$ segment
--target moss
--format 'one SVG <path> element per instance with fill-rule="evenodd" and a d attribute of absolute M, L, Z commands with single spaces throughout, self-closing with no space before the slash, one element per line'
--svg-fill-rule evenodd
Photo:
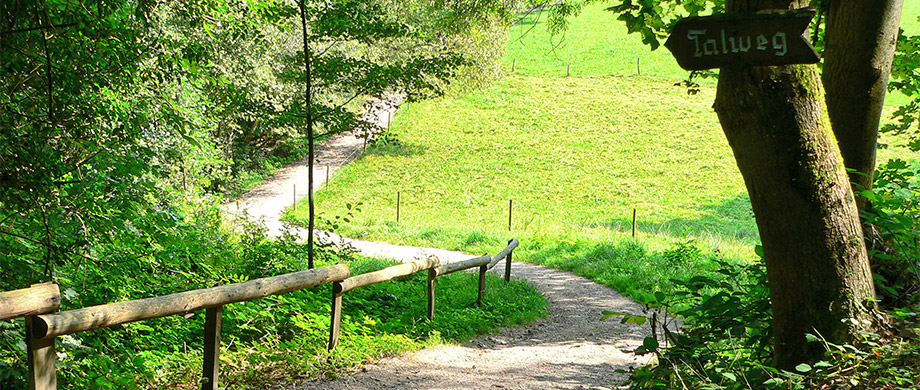
<path fill-rule="evenodd" d="M 788 67 L 790 75 L 786 81 L 790 83 L 796 94 L 802 98 L 818 100 L 824 102 L 824 90 L 815 65 L 792 65 Z"/>

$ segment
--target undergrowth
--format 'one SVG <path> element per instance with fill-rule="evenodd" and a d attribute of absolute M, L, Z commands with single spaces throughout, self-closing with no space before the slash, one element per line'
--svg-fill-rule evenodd
<path fill-rule="evenodd" d="M 327 351 L 331 285 L 323 286 L 225 306 L 221 350 L 221 385 L 228 389 L 253 389 L 306 377 L 335 377 L 348 373 L 364 363 L 441 342 L 458 342 L 501 327 L 525 323 L 545 315 L 546 302 L 538 292 L 521 282 L 506 283 L 489 274 L 482 307 L 476 307 L 478 275 L 460 272 L 437 278 L 438 290 L 434 321 L 426 320 L 426 275 L 419 274 L 351 291 L 344 295 L 340 344 L 334 352 Z M 216 214 L 207 212 L 189 219 L 187 232 L 170 247 L 159 248 L 142 261 L 147 267 L 114 267 L 87 263 L 83 269 L 61 269 L 62 310 L 159 295 L 302 270 L 307 248 L 290 235 L 277 240 L 265 238 L 262 226 L 254 224 L 245 225 L 242 234 L 219 229 Z M 204 313 L 198 312 L 131 323 L 58 338 L 58 382 L 62 389 L 130 389 L 195 388 L 201 376 Z M 22 320 L 0 322 L 0 389 L 27 389 Z M 394 263 L 358 257 L 320 246 L 317 266 L 348 262 L 354 275 L 383 268 Z M 107 275 L 105 283 L 97 282 Z"/>
<path fill-rule="evenodd" d="M 772 366 L 772 320 L 767 279 L 763 263 L 737 264 L 714 260 L 717 269 L 714 274 L 673 281 L 679 288 L 675 292 L 656 292 L 646 314 L 641 316 L 612 312 L 605 313 L 607 317 L 617 316 L 625 323 L 649 323 L 654 332 L 635 352 L 639 354 L 655 354 L 658 363 L 632 370 L 628 383 L 631 389 L 655 389 L 672 388 L 695 389 L 915 389 L 920 387 L 920 304 L 917 252 L 920 235 L 920 186 L 918 180 L 919 167 L 897 159 L 879 167 L 874 189 L 860 192 L 871 204 L 862 216 L 867 229 L 880 307 L 878 333 L 862 333 L 862 339 L 850 344 L 833 344 L 817 334 L 807 335 L 809 342 L 820 343 L 826 352 L 822 361 L 798 364 L 792 371 L 778 369 Z"/>

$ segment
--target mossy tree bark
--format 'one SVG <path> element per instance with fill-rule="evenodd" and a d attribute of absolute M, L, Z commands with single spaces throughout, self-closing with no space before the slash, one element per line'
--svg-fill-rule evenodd
<path fill-rule="evenodd" d="M 871 188 L 876 161 L 877 140 L 881 113 L 896 45 L 903 0 L 837 0 L 827 2 L 823 78 L 829 115 L 846 167 L 860 172 L 849 175 L 851 182 L 858 188 Z"/>
<path fill-rule="evenodd" d="M 790 368 L 798 363 L 817 359 L 824 353 L 820 345 L 806 342 L 806 333 L 819 333 L 832 342 L 848 342 L 857 339 L 859 330 L 871 328 L 871 316 L 865 306 L 869 298 L 874 297 L 874 289 L 855 201 L 827 115 L 823 87 L 814 64 L 770 67 L 728 67 L 722 69 L 714 106 L 748 189 L 762 241 L 770 286 L 772 306 L 774 314 L 775 362 L 780 368 Z M 765 9 L 791 9 L 809 6 L 807 0 L 727 0 L 727 12 L 744 12 Z"/>

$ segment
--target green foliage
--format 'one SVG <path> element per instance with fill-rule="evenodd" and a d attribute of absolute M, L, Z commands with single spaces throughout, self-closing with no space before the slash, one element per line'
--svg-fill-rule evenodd
<path fill-rule="evenodd" d="M 71 268 L 84 261 L 110 262 L 100 247 L 126 241 L 139 245 L 162 245 L 153 238 L 179 220 L 175 208 L 215 193 L 237 192 L 272 169 L 302 156 L 304 149 L 304 76 L 299 65 L 304 55 L 295 3 L 279 0 L 237 2 L 224 0 L 147 2 L 54 0 L 45 2 L 9 1 L 0 5 L 2 87 L 5 92 L 0 99 L 0 235 L 4 268 L 11 276 L 0 281 L 3 290 L 57 277 L 58 269 Z M 337 2 L 309 1 L 308 49 L 317 60 L 311 82 L 316 96 L 312 106 L 321 134 L 370 125 L 359 118 L 363 98 L 388 92 L 405 92 L 413 100 L 441 94 L 459 65 L 476 62 L 484 69 L 496 61 L 477 52 L 463 39 L 502 32 L 507 12 L 503 2 L 476 2 L 475 13 L 457 13 L 441 2 L 419 1 L 412 7 L 394 9 L 377 0 L 357 0 Z M 135 260 L 143 258 L 143 247 L 125 247 Z M 122 238 L 125 231 L 134 231 L 148 239 Z"/>
<path fill-rule="evenodd" d="M 903 135 L 907 137 L 906 144 L 913 151 L 920 151 L 920 135 L 918 135 L 918 112 L 920 112 L 920 72 L 917 67 L 920 63 L 920 35 L 909 35 L 902 29 L 899 34 L 897 50 L 892 69 L 891 78 L 888 88 L 890 92 L 899 92 L 907 100 L 900 105 L 892 115 L 892 121 L 882 127 L 881 131 L 897 135 Z M 918 16 L 905 13 L 905 18 Z"/>
<path fill-rule="evenodd" d="M 763 264 L 759 262 L 745 265 L 733 264 L 716 259 L 717 271 L 711 274 L 672 281 L 678 286 L 677 291 L 664 289 L 654 294 L 652 315 L 639 316 L 605 311 L 606 318 L 616 316 L 624 323 L 648 324 L 655 330 L 635 352 L 640 354 L 655 353 L 658 363 L 633 370 L 629 382 L 633 389 L 681 388 L 696 389 L 796 389 L 817 388 L 862 389 L 911 389 L 919 386 L 917 372 L 920 362 L 920 309 L 918 305 L 917 238 L 917 167 L 900 160 L 894 160 L 880 166 L 875 176 L 875 188 L 859 193 L 872 203 L 861 216 L 869 229 L 867 233 L 881 306 L 887 310 L 878 316 L 880 334 L 865 333 L 859 343 L 838 345 L 827 341 L 820 335 L 808 335 L 809 341 L 822 344 L 827 352 L 823 360 L 797 365 L 794 371 L 779 370 L 771 366 L 772 337 L 769 292 Z M 699 252 L 687 243 L 665 252 L 665 259 L 696 259 Z"/>
<path fill-rule="evenodd" d="M 895 337 L 891 334 L 884 337 L 877 334 L 864 333 L 861 342 L 856 345 L 839 345 L 828 342 L 819 336 L 808 335 L 810 342 L 822 342 L 827 351 L 825 359 L 811 364 L 801 364 L 795 368 L 798 373 L 786 375 L 785 383 L 797 383 L 796 388 L 882 389 L 914 389 L 920 386 L 917 370 L 920 365 L 920 343 L 916 336 L 908 338 Z M 913 315 L 919 314 L 914 310 Z"/>
<path fill-rule="evenodd" d="M 149 209 L 144 194 L 155 192 L 155 178 L 163 172 L 145 163 L 154 152 L 142 143 L 136 124 L 145 120 L 143 113 L 134 112 L 122 94 L 121 86 L 137 75 L 127 62 L 141 53 L 134 22 L 121 20 L 132 11 L 127 4 L 115 2 L 89 10 L 66 1 L 50 1 L 39 18 L 33 2 L 9 1 L 0 5 L 0 28 L 3 32 L 0 87 L 5 91 L 0 98 L 0 229 L 0 263 L 9 264 L 11 275 L 0 280 L 0 290 L 21 287 L 52 276 L 55 268 L 71 258 L 82 258 L 93 241 L 114 239 L 116 232 L 126 229 L 126 221 L 143 217 Z"/>
<path fill-rule="evenodd" d="M 920 346 L 917 342 L 917 314 L 916 309 L 897 309 L 891 312 L 889 319 L 894 326 L 885 327 L 900 334 L 886 330 L 886 336 L 867 334 L 859 345 L 835 345 L 824 340 L 819 336 L 809 335 L 809 342 L 822 342 L 828 352 L 823 360 L 809 364 L 799 364 L 792 372 L 771 367 L 772 350 L 771 315 L 765 271 L 762 263 L 742 265 L 719 262 L 719 268 L 713 277 L 698 276 L 686 281 L 675 281 L 684 289 L 672 294 L 657 293 L 652 316 L 638 316 L 606 311 L 607 316 L 623 317 L 620 322 L 642 324 L 647 321 L 655 331 L 634 352 L 638 354 L 655 353 L 658 363 L 634 369 L 628 382 L 631 389 L 685 388 L 690 389 L 797 389 L 828 388 L 851 389 L 909 389 L 918 386 L 916 370 L 920 361 Z M 669 312 L 680 320 L 671 320 Z"/>
<path fill-rule="evenodd" d="M 437 279 L 439 295 L 435 321 L 426 321 L 425 273 L 351 291 L 344 298 L 341 344 L 333 354 L 326 351 L 331 290 L 328 285 L 225 307 L 222 349 L 222 379 L 232 388 L 263 388 L 269 383 L 316 375 L 340 376 L 366 362 L 444 341 L 458 342 L 500 327 L 525 323 L 545 315 L 546 303 L 540 294 L 521 281 L 508 284 L 489 274 L 483 308 L 475 308 L 478 282 L 477 274 L 461 272 Z M 221 283 L 229 283 L 300 270 L 307 248 L 291 236 L 278 240 L 267 240 L 260 225 L 248 225 L 242 234 L 224 232 L 203 217 L 174 246 L 157 252 L 158 263 L 148 262 L 147 268 L 139 269 L 132 265 L 112 270 L 96 269 L 88 262 L 85 289 L 64 291 L 64 309 L 159 295 Z M 143 321 L 59 338 L 58 374 L 61 386 L 71 389 L 106 389 L 161 388 L 165 386 L 193 386 L 200 374 L 203 322 L 201 313 Z M 24 388 L 25 366 L 21 322 L 0 322 L 0 388 Z M 318 256 L 320 266 L 346 260 L 355 274 L 376 270 L 394 264 L 381 260 L 358 259 L 321 247 Z M 171 257 L 176 253 L 184 253 L 181 258 Z"/>
<path fill-rule="evenodd" d="M 650 304 L 655 307 L 650 316 L 642 317 L 619 315 L 624 323 L 644 323 L 647 317 L 653 332 L 634 353 L 641 354 L 655 353 L 659 363 L 634 369 L 629 380 L 632 389 L 686 388 L 697 389 L 734 389 L 763 388 L 765 383 L 777 376 L 768 366 L 772 348 L 772 319 L 765 270 L 763 263 L 739 264 L 713 259 L 715 272 L 691 277 L 686 280 L 673 280 L 675 291 L 664 290 L 656 292 Z M 691 245 L 683 245 L 670 252 L 674 259 L 692 258 L 696 255 Z"/>
<path fill-rule="evenodd" d="M 859 195 L 865 198 L 872 205 L 862 212 L 869 252 L 881 300 L 881 304 L 889 308 L 906 306 L 917 304 L 920 297 L 920 267 L 916 260 L 920 257 L 920 226 L 918 222 L 920 214 L 920 184 L 918 180 L 920 169 L 916 164 L 911 165 L 897 158 L 877 167 L 873 189 L 860 191 Z"/>
<path fill-rule="evenodd" d="M 258 225 L 237 226 L 243 233 L 228 232 L 217 207 L 221 192 L 236 193 L 271 170 L 304 155 L 304 76 L 297 65 L 304 56 L 296 3 L 284 0 L 55 1 L 13 1 L 0 2 L 0 167 L 0 291 L 51 279 L 63 286 L 65 309 L 187 290 L 301 269 L 305 250 L 291 238 L 267 241 Z M 394 4 L 374 0 L 308 1 L 308 51 L 318 59 L 313 82 L 320 134 L 360 125 L 361 101 L 384 92 L 404 92 L 413 100 L 441 94 L 459 66 L 467 63 L 469 76 L 494 66 L 501 44 L 485 52 L 474 48 L 475 43 L 504 32 L 507 4 L 493 1 L 458 4 L 423 0 Z M 178 316 L 62 338 L 62 383 L 69 388 L 122 388 L 194 381 L 196 340 L 200 338 L 200 320 Z M 280 298 L 253 305 L 260 309 L 228 315 L 228 322 L 240 325 L 238 333 L 228 334 L 231 365 L 242 382 L 272 377 L 277 360 L 306 372 L 323 362 L 307 364 L 294 353 L 278 360 L 277 346 L 295 341 L 278 326 L 291 318 L 266 318 L 266 308 L 290 303 Z M 21 332 L 4 322 L 0 334 L 0 388 L 22 388 Z M 336 261 L 340 257 L 326 248 L 317 248 L 322 261 Z M 474 13 L 457 12 L 456 6 L 471 6 Z M 249 363 L 263 354 L 268 360 Z"/>

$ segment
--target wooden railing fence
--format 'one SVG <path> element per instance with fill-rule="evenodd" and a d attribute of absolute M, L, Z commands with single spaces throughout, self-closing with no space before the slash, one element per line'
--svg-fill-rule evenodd
<path fill-rule="evenodd" d="M 508 242 L 508 246 L 493 258 L 488 255 L 457 262 L 441 264 L 435 256 L 389 267 L 376 271 L 350 277 L 342 281 L 333 283 L 330 331 L 328 346 L 329 351 L 333 349 L 338 345 L 340 333 L 342 298 L 343 294 L 354 289 L 391 280 L 398 277 L 406 276 L 423 271 L 428 271 L 427 286 L 427 316 L 429 320 L 433 319 L 435 303 L 435 279 L 440 276 L 475 267 L 479 267 L 479 275 L 477 305 L 481 305 L 485 284 L 485 273 L 503 259 L 506 259 L 505 276 L 506 283 L 510 281 L 510 273 L 513 250 L 519 245 L 519 240 L 513 239 Z"/>
<path fill-rule="evenodd" d="M 161 296 L 100 305 L 58 312 L 61 300 L 59 287 L 52 283 L 35 284 L 29 288 L 0 293 L 0 321 L 25 317 L 29 385 L 31 390 L 53 390 L 57 388 L 55 342 L 57 336 L 104 328 L 121 324 L 205 310 L 204 357 L 201 389 L 217 390 L 219 381 L 219 360 L 223 305 L 252 300 L 333 283 L 333 295 L 329 344 L 329 349 L 333 349 L 338 341 L 341 318 L 342 294 L 351 290 L 428 270 L 428 319 L 434 318 L 434 283 L 435 277 L 479 266 L 479 291 L 477 305 L 481 305 L 485 282 L 485 272 L 495 266 L 501 259 L 506 259 L 505 280 L 510 282 L 510 267 L 513 251 L 520 242 L 512 239 L 506 248 L 493 258 L 487 255 L 454 263 L 442 264 L 434 257 L 389 267 L 376 271 L 351 277 L 349 266 L 342 264 L 204 289 L 193 290 Z"/>

